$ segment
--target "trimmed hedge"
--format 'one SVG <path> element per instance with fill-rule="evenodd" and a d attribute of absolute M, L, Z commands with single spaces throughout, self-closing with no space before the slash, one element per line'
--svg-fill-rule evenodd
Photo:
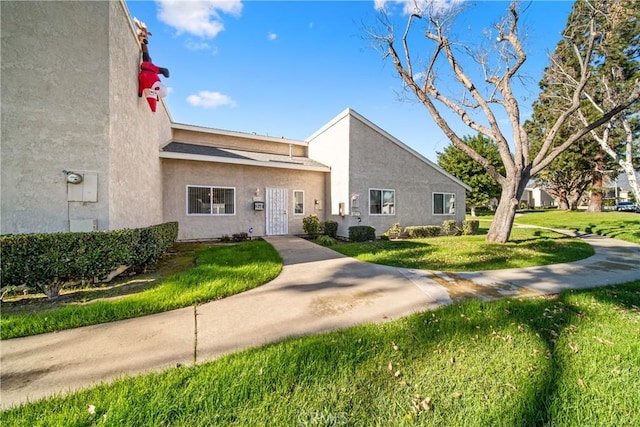
<path fill-rule="evenodd" d="M 405 232 L 409 238 L 419 238 L 434 237 L 440 235 L 441 231 L 441 226 L 436 226 L 430 225 L 428 226 L 409 226 L 405 228 Z"/>
<path fill-rule="evenodd" d="M 321 223 L 321 228 L 323 232 L 323 234 L 330 237 L 336 240 L 338 228 L 338 222 L 331 220 L 326 220 Z"/>
<path fill-rule="evenodd" d="M 85 280 L 90 281 L 103 278 L 122 265 L 141 267 L 157 262 L 176 240 L 178 232 L 178 222 L 170 222 L 145 228 L 95 232 L 8 235 L 0 236 L 0 278 L 3 286 L 18 286 L 23 285 L 40 290 L 50 298 L 55 298 L 65 284 Z"/>
<path fill-rule="evenodd" d="M 479 228 L 479 221 L 477 220 L 465 220 L 462 224 L 462 234 L 465 235 L 473 235 L 478 234 Z"/>
<path fill-rule="evenodd" d="M 349 229 L 349 240 L 354 242 L 375 241 L 375 228 L 370 226 L 350 226 Z"/>

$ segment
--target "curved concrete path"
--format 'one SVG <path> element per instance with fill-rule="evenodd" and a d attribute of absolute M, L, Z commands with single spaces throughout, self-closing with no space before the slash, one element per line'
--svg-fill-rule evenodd
<path fill-rule="evenodd" d="M 382 321 L 433 308 L 469 297 L 488 299 L 504 296 L 522 296 L 555 293 L 563 289 L 592 287 L 640 279 L 640 245 L 584 234 L 584 239 L 594 246 L 597 255 L 575 263 L 520 269 L 466 273 L 447 273 L 389 267 L 360 262 L 297 237 L 270 237 L 266 238 L 280 253 L 284 261 L 283 271 L 275 280 L 251 291 L 202 305 L 139 318 L 0 342 L 0 404 L 3 409 L 22 403 L 112 380 L 119 377 L 213 360 L 226 353 L 283 339 L 287 337 L 322 332 L 368 322 Z"/>

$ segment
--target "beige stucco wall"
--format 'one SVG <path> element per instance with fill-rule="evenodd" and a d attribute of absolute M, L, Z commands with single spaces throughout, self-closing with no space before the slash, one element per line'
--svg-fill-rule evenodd
<path fill-rule="evenodd" d="M 108 174 L 109 180 L 109 216 L 111 229 L 142 227 L 162 222 L 162 184 L 161 163 L 159 157 L 159 148 L 171 140 L 171 121 L 164 104 L 159 102 L 155 114 L 151 111 L 145 98 L 137 96 L 139 66 L 141 57 L 137 39 L 130 23 L 130 18 L 122 2 L 109 2 L 111 16 L 109 32 L 110 48 L 110 65 L 109 79 L 110 83 L 109 104 L 110 132 L 109 143 L 110 161 Z M 154 49 L 161 49 L 161 46 L 154 46 L 152 39 L 148 48 L 153 59 Z M 169 87 L 171 79 L 160 78 Z M 156 64 L 169 68 L 171 64 Z"/>
<path fill-rule="evenodd" d="M 109 78 L 109 2 L 45 2 L 1 1 L 0 5 L 2 50 L 1 67 L 2 117 L 1 174 L 1 233 L 67 231 L 69 218 L 97 218 L 102 227 L 108 222 L 108 180 L 104 179 L 107 172 L 110 155 L 108 148 L 109 126 Z M 98 203 L 67 202 L 67 186 L 62 169 L 98 172 Z"/>
<path fill-rule="evenodd" d="M 417 225 L 441 225 L 444 220 L 453 219 L 460 223 L 464 220 L 465 188 L 405 147 L 399 145 L 384 132 L 380 132 L 375 125 L 363 122 L 356 113 L 345 111 L 308 139 L 310 157 L 331 166 L 330 184 L 327 191 L 331 210 L 324 218 L 337 221 L 339 225 L 338 234 L 347 238 L 349 227 L 359 225 L 374 226 L 378 235 L 388 230 L 394 223 L 399 222 L 403 227 Z M 396 211 L 395 215 L 369 215 L 369 192 L 371 188 L 395 190 L 395 199 Z M 433 192 L 454 193 L 456 200 L 456 215 L 434 215 L 432 203 Z M 344 203 L 344 216 L 338 215 L 339 203 Z M 352 206 L 354 196 L 358 197 L 357 208 Z"/>
<path fill-rule="evenodd" d="M 145 100 L 137 96 L 139 49 L 125 6 L 121 1 L 53 2 L 2 1 L 1 6 L 2 58 L 2 144 L 1 148 L 2 190 L 1 233 L 69 231 L 69 219 L 97 219 L 99 230 L 144 226 L 162 221 L 162 183 L 158 150 L 170 137 L 170 119 L 162 104 L 155 115 L 151 113 Z M 62 170 L 98 173 L 97 202 L 67 201 L 68 185 Z"/>
<path fill-rule="evenodd" d="M 395 222 L 400 222 L 403 227 L 421 225 L 441 225 L 443 221 L 454 219 L 459 223 L 463 221 L 465 216 L 464 202 L 465 198 L 464 188 L 437 169 L 354 117 L 352 117 L 350 131 L 351 148 L 350 165 L 350 173 L 351 191 L 360 195 L 360 208 L 362 215 L 361 225 L 369 225 L 376 228 L 376 234 L 381 234 L 390 228 Z M 396 215 L 369 215 L 369 192 L 370 188 L 395 190 Z M 455 193 L 456 211 L 455 215 L 437 215 L 433 213 L 433 192 L 448 193 Z"/>
<path fill-rule="evenodd" d="M 253 236 L 264 236 L 266 222 L 265 211 L 253 211 L 253 205 L 256 189 L 259 189 L 259 197 L 264 200 L 266 188 L 286 188 L 288 192 L 288 234 L 303 234 L 302 218 L 316 212 L 313 200 L 323 198 L 325 173 L 286 169 L 249 166 L 169 159 L 163 159 L 164 221 L 179 221 L 179 240 L 210 239 L 219 238 L 223 235 L 231 236 L 235 233 L 246 232 L 253 226 Z M 236 188 L 236 214 L 227 216 L 205 215 L 186 215 L 186 187 L 189 185 L 232 187 Z M 293 215 L 293 193 L 296 189 L 305 192 L 305 211 L 303 215 Z"/>
<path fill-rule="evenodd" d="M 324 204 L 326 208 L 325 215 L 338 215 L 340 202 L 345 204 L 344 215 L 349 215 L 350 184 L 349 167 L 350 150 L 349 131 L 349 122 L 348 117 L 339 118 L 331 121 L 308 139 L 309 149 L 309 157 L 331 167 L 331 173 L 327 180 L 326 194 Z"/>

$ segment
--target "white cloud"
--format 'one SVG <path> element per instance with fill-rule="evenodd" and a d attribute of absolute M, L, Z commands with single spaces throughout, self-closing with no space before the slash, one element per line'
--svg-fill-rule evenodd
<path fill-rule="evenodd" d="M 197 41 L 196 41 L 192 39 L 188 39 L 185 43 L 185 47 L 189 50 L 196 51 L 204 50 L 208 50 L 212 48 L 211 47 L 207 42 Z"/>
<path fill-rule="evenodd" d="M 276 39 L 277 38 L 277 34 L 272 32 L 269 32 L 267 38 L 268 36 L 268 39 L 272 41 Z"/>
<path fill-rule="evenodd" d="M 391 6 L 394 4 L 402 6 L 402 13 L 408 15 L 417 12 L 421 12 L 430 11 L 435 14 L 441 13 L 446 11 L 467 0 L 374 0 L 374 8 L 377 10 L 382 10 L 389 11 L 387 5 Z"/>
<path fill-rule="evenodd" d="M 210 108 L 215 108 L 223 106 L 229 106 L 234 107 L 238 104 L 230 98 L 230 97 L 219 92 L 204 91 L 200 91 L 197 95 L 192 95 L 188 96 L 186 100 L 192 105 L 197 107 Z"/>
<path fill-rule="evenodd" d="M 240 15 L 242 10 L 242 6 L 241 0 L 156 0 L 158 7 L 158 18 L 159 20 L 176 29 L 178 33 L 186 33 L 207 38 L 213 38 L 224 29 L 224 27 L 220 13 L 228 14 L 236 16 Z"/>

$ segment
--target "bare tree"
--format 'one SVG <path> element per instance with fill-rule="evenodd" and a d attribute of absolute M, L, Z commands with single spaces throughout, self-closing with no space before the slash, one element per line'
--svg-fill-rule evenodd
<path fill-rule="evenodd" d="M 573 42 L 570 31 L 565 33 L 567 46 L 572 46 L 577 73 L 565 74 L 560 66 L 546 84 L 562 88 L 562 93 L 572 93 L 568 103 L 552 125 L 547 128 L 539 151 L 535 156 L 530 154 L 528 137 L 522 122 L 519 103 L 512 89 L 512 81 L 516 78 L 527 57 L 519 31 L 519 10 L 517 1 L 510 4 L 507 16 L 494 27 L 497 35 L 490 51 L 475 53 L 468 49 L 454 50 L 455 41 L 449 38 L 449 26 L 458 11 L 452 8 L 421 10 L 416 2 L 415 11 L 409 15 L 406 26 L 398 43 L 393 26 L 383 11 L 381 20 L 385 29 L 370 34 L 393 64 L 404 85 L 425 107 L 435 122 L 454 145 L 483 166 L 501 186 L 501 198 L 486 240 L 503 244 L 509 239 L 519 201 L 530 178 L 548 165 L 575 141 L 606 123 L 637 101 L 640 95 L 640 82 L 637 82 L 626 98 L 607 108 L 558 143 L 556 138 L 564 123 L 577 114 L 585 89 L 591 78 L 590 65 L 594 48 L 601 36 L 596 27 L 596 21 L 592 19 L 582 33 L 578 44 Z M 502 174 L 484 157 L 467 145 L 464 140 L 453 128 L 451 121 L 443 115 L 443 110 L 451 112 L 466 126 L 496 142 L 506 173 Z M 422 31 L 428 45 L 426 62 L 412 62 L 413 46 L 417 31 Z M 458 55 L 465 55 L 475 63 L 482 77 L 475 79 L 463 69 Z M 508 125 L 501 125 L 496 112 L 499 108 L 508 118 Z M 457 85 L 457 96 L 447 94 L 448 85 Z M 474 118 L 476 110 L 482 113 L 483 122 Z M 427 28 L 418 29 L 418 23 L 423 23 Z M 441 79 L 441 72 L 449 78 Z M 401 45 L 399 54 L 397 44 Z"/>

